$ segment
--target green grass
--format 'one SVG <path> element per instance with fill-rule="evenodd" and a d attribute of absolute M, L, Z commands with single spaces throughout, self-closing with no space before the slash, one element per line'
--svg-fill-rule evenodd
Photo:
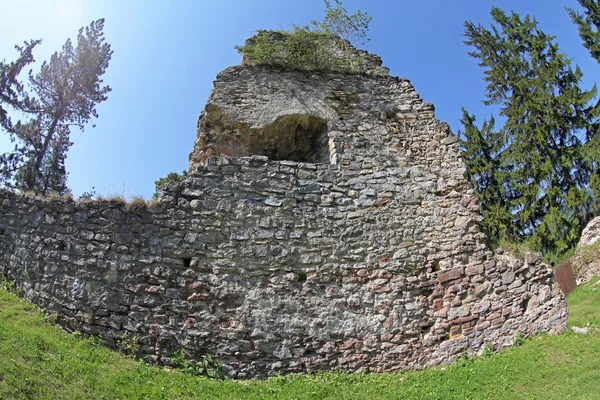
<path fill-rule="evenodd" d="M 262 381 L 213 380 L 145 364 L 100 346 L 92 340 L 83 340 L 75 335 L 66 334 L 48 320 L 37 308 L 5 290 L 0 289 L 0 399 L 177 399 L 181 398 L 218 399 L 487 399 L 600 399 L 600 332 L 594 328 L 586 335 L 571 332 L 560 335 L 541 335 L 527 340 L 521 345 L 497 354 L 462 360 L 447 367 L 400 374 L 357 374 L 327 373 L 311 375 L 289 375 Z M 571 325 L 600 324 L 600 286 L 592 283 L 576 290 L 569 298 Z"/>
<path fill-rule="evenodd" d="M 588 324 L 598 327 L 600 327 L 600 277 L 596 277 L 587 284 L 579 287 L 570 294 L 568 300 L 570 309 L 569 310 L 569 318 L 568 322 L 570 326 L 584 327 Z"/>

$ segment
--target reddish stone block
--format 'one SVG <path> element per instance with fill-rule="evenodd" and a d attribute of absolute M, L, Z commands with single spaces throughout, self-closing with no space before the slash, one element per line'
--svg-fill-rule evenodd
<path fill-rule="evenodd" d="M 453 333 L 461 332 L 462 330 L 460 325 L 455 325 L 450 328 L 450 334 L 455 334 Z"/>
<path fill-rule="evenodd" d="M 463 328 L 462 333 L 464 336 L 468 336 L 474 333 L 475 331 L 475 329 L 471 327 L 469 328 L 464 328 L 464 325 Z"/>
<path fill-rule="evenodd" d="M 465 323 L 461 325 L 461 326 L 463 330 L 466 329 L 471 328 L 475 326 L 475 321 L 471 321 L 466 323 Z"/>
<path fill-rule="evenodd" d="M 464 275 L 464 271 L 463 267 L 458 267 L 460 268 L 455 268 L 451 270 L 443 272 L 440 272 L 437 277 L 439 282 L 442 283 L 460 278 Z"/>
<path fill-rule="evenodd" d="M 388 198 L 381 198 L 383 199 L 378 199 L 374 201 L 373 205 L 376 206 L 381 206 L 386 204 L 391 200 Z"/>
<path fill-rule="evenodd" d="M 354 347 L 358 341 L 355 339 L 351 339 L 342 344 L 339 348 L 341 349 L 339 350 L 346 350 L 350 349 Z"/>
<path fill-rule="evenodd" d="M 472 315 L 459 318 L 457 318 L 451 321 L 452 324 L 462 324 L 473 321 L 479 318 L 480 317 L 476 314 Z"/>
<path fill-rule="evenodd" d="M 491 314 L 486 318 L 489 321 L 491 321 L 501 317 L 501 313 L 499 312 L 495 312 Z"/>
<path fill-rule="evenodd" d="M 462 302 L 459 296 L 457 296 L 452 300 L 451 305 L 453 307 L 457 307 L 462 305 Z"/>
<path fill-rule="evenodd" d="M 393 324 L 393 316 L 389 316 L 384 323 L 383 326 L 385 329 L 389 329 Z"/>
<path fill-rule="evenodd" d="M 484 330 L 490 327 L 491 325 L 492 324 L 488 321 L 486 321 L 476 325 L 475 329 L 478 331 Z"/>

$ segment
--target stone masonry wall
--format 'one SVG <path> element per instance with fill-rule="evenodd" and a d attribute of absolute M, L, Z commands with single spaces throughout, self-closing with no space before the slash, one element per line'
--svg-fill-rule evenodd
<path fill-rule="evenodd" d="M 506 255 L 493 255 L 479 227 L 480 210 L 467 181 L 457 139 L 449 134 L 449 126 L 436 120 L 432 104 L 423 103 L 408 80 L 386 76 L 285 71 L 256 66 L 229 67 L 216 78 L 214 91 L 201 117 L 187 181 L 169 185 L 157 205 L 132 207 L 106 201 L 81 203 L 26 197 L 5 191 L 0 192 L 0 271 L 16 282 L 26 297 L 56 315 L 62 325 L 117 342 L 123 337 L 139 337 L 141 357 L 168 365 L 174 351 L 182 346 L 191 359 L 209 353 L 222 363 L 228 375 L 235 377 L 262 377 L 281 373 L 336 369 L 382 371 L 417 368 L 449 362 L 463 352 L 476 353 L 489 344 L 500 347 L 511 344 L 518 332 L 528 335 L 563 330 L 566 324 L 566 302 L 555 286 L 551 269 L 531 254 L 523 262 Z M 296 151 L 321 163 L 271 159 L 267 156 L 293 155 Z M 263 147 L 266 155 L 254 155 Z"/>

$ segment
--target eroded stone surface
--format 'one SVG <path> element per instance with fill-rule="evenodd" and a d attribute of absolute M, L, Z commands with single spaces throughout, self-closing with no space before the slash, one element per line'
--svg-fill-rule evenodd
<path fill-rule="evenodd" d="M 566 302 L 554 284 L 551 269 L 534 257 L 523 262 L 507 255 L 493 256 L 479 227 L 480 210 L 466 178 L 458 143 L 445 124 L 435 119 L 433 105 L 423 103 L 408 80 L 375 75 L 292 72 L 254 66 L 226 68 L 217 78 L 214 91 L 199 122 L 199 130 L 186 182 L 170 184 L 156 207 L 130 210 L 117 203 L 75 203 L 37 199 L 0 191 L 0 271 L 16 281 L 26 297 L 56 315 L 63 326 L 118 341 L 123 335 L 139 337 L 141 355 L 148 360 L 169 364 L 173 351 L 182 346 L 191 357 L 209 353 L 224 364 L 230 377 L 263 377 L 279 373 L 337 369 L 376 372 L 416 368 L 447 363 L 463 352 L 476 353 L 490 343 L 499 347 L 511 344 L 517 333 L 558 332 L 566 327 Z M 326 162 L 312 163 L 270 159 L 271 153 L 244 157 L 242 152 L 228 154 L 221 145 L 236 137 L 249 146 L 252 133 L 267 132 L 274 122 L 289 115 L 303 115 L 323 122 L 323 133 L 315 147 Z"/>
<path fill-rule="evenodd" d="M 600 217 L 596 217 L 585 227 L 582 233 L 573 262 L 573 271 L 579 283 L 586 282 L 596 276 L 600 275 L 600 253 L 592 247 L 600 238 Z"/>

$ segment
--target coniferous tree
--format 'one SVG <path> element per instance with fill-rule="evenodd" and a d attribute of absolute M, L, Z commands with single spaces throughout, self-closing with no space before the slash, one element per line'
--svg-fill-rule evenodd
<path fill-rule="evenodd" d="M 600 63 L 600 3 L 596 0 L 578 0 L 579 4 L 583 7 L 584 13 L 582 14 L 569 7 L 567 10 L 573 21 L 578 27 L 580 36 L 582 38 L 584 46 L 589 50 L 592 57 Z"/>
<path fill-rule="evenodd" d="M 0 129 L 9 135 L 11 142 L 15 142 L 14 151 L 0 155 L 0 183 L 8 183 L 24 160 L 25 149 L 22 142 L 16 140 L 15 133 L 15 128 L 8 113 L 9 109 L 17 111 L 28 111 L 31 101 L 25 93 L 23 84 L 18 77 L 23 68 L 34 61 L 32 52 L 35 46 L 42 42 L 39 40 L 33 40 L 29 42 L 25 42 L 23 47 L 15 46 L 19 54 L 18 58 L 14 61 L 9 63 L 2 61 L 0 63 Z M 17 127 L 21 127 L 18 122 Z"/>
<path fill-rule="evenodd" d="M 597 0 L 577 0 L 583 9 L 583 14 L 570 8 L 567 9 L 573 22 L 577 25 L 584 47 L 588 49 L 592 57 L 600 64 L 600 5 Z M 595 162 L 600 159 L 600 135 L 594 135 L 590 141 L 586 144 L 587 155 L 590 162 L 594 166 L 593 170 L 594 172 L 590 180 L 590 194 L 592 197 L 592 202 L 581 205 L 590 213 L 597 215 L 600 213 L 600 176 L 598 173 L 598 167 Z M 590 119 L 588 130 L 596 133 L 600 128 L 597 119 Z"/>
<path fill-rule="evenodd" d="M 155 192 L 153 196 L 154 199 L 157 199 L 165 186 L 166 185 L 173 182 L 181 182 L 185 180 L 187 176 L 187 170 L 183 170 L 181 174 L 175 172 L 171 172 L 165 177 L 160 178 L 155 181 Z"/>
<path fill-rule="evenodd" d="M 34 47 L 40 43 L 40 40 L 33 40 L 29 42 L 25 42 L 23 47 L 14 46 L 19 53 L 19 57 L 14 61 L 10 63 L 3 61 L 0 62 L 0 126 L 9 133 L 13 132 L 13 128 L 6 106 L 22 110 L 26 110 L 29 104 L 28 97 L 24 95 L 22 82 L 18 80 L 18 76 L 23 68 L 34 61 L 32 52 Z"/>
<path fill-rule="evenodd" d="M 465 132 L 459 132 L 463 152 L 465 157 L 468 174 L 481 205 L 484 216 L 483 227 L 489 238 L 493 240 L 504 238 L 513 238 L 515 234 L 510 211 L 508 205 L 509 194 L 505 185 L 506 177 L 509 171 L 505 170 L 501 164 L 501 157 L 504 144 L 502 133 L 495 130 L 495 120 L 492 116 L 489 121 L 485 121 L 480 129 L 475 125 L 476 117 L 462 108 L 463 114 L 461 121 Z"/>
<path fill-rule="evenodd" d="M 12 130 L 18 144 L 14 152 L 5 154 L 0 159 L 6 183 L 13 183 L 16 187 L 42 194 L 53 192 L 63 193 L 68 190 L 66 183 L 67 174 L 64 165 L 68 150 L 72 143 L 69 138 L 71 126 L 82 129 L 93 117 L 97 117 L 96 105 L 105 100 L 111 87 L 101 85 L 103 76 L 113 52 L 103 36 L 104 19 L 100 19 L 79 30 L 75 47 L 69 38 L 60 52 L 54 53 L 48 62 L 44 62 L 37 74 L 29 73 L 30 88 L 34 95 L 27 98 L 25 111 L 33 116 L 29 121 L 16 123 Z"/>
<path fill-rule="evenodd" d="M 569 59 L 559 49 L 553 37 L 540 30 L 535 19 L 527 15 L 524 19 L 514 12 L 508 15 L 495 6 L 490 13 L 495 23 L 490 30 L 470 22 L 465 23 L 465 43 L 475 49 L 468 54 L 478 59 L 487 83 L 485 105 L 495 104 L 500 106 L 500 115 L 506 119 L 502 130 L 503 145 L 496 177 L 506 188 L 506 209 L 512 217 L 516 234 L 529 240 L 533 247 L 547 253 L 550 257 L 564 253 L 569 248 L 575 245 L 588 217 L 580 205 L 589 202 L 589 182 L 595 161 L 584 145 L 594 139 L 595 133 L 590 124 L 597 118 L 598 112 L 592 101 L 596 94 L 596 88 L 587 91 L 580 88 L 582 73 L 578 67 L 573 68 Z"/>

